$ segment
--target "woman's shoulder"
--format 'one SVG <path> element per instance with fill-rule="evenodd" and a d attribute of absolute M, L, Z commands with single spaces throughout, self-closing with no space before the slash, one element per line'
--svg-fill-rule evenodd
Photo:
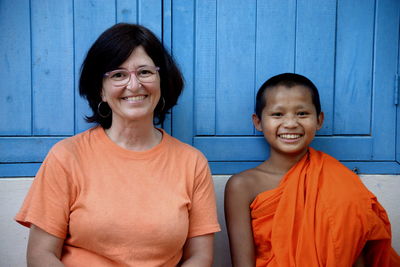
<path fill-rule="evenodd" d="M 189 156 L 196 156 L 201 158 L 205 158 L 204 154 L 198 149 L 191 145 L 183 142 L 176 138 L 170 135 L 164 131 L 165 138 L 167 138 L 167 142 L 169 147 L 170 147 L 179 154 L 182 154 L 182 156 L 188 155 Z"/>
<path fill-rule="evenodd" d="M 87 145 L 88 145 L 89 141 L 93 139 L 93 137 L 97 135 L 100 130 L 98 125 L 98 127 L 94 127 L 77 134 L 63 139 L 54 144 L 53 146 L 50 150 L 50 152 L 58 155 L 62 154 L 77 153 L 82 150 L 81 148 Z"/>

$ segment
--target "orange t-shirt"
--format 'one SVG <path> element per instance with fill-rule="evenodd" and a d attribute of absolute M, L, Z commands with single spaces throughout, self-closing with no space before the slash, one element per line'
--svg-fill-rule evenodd
<path fill-rule="evenodd" d="M 298 266 L 351 267 L 363 250 L 364 256 L 367 266 L 386 267 L 400 266 L 400 259 L 391 246 L 391 233 L 390 224 L 386 213 L 375 197 L 362 183 L 360 178 L 335 159 L 328 155 L 310 148 L 308 153 L 294 166 L 288 171 L 277 188 L 263 192 L 257 196 L 250 206 L 251 211 L 253 235 L 256 249 L 256 266 Z"/>
<path fill-rule="evenodd" d="M 32 224 L 55 236 L 65 240 L 61 260 L 67 266 L 176 266 L 182 255 L 182 248 L 187 238 L 216 232 L 221 230 L 217 221 L 215 197 L 211 175 L 205 157 L 196 149 L 175 139 L 163 131 L 162 142 L 148 151 L 138 152 L 126 150 L 113 143 L 106 135 L 102 127 L 96 127 L 59 142 L 51 149 L 37 174 L 21 209 L 15 219 L 20 223 L 28 227 Z"/>

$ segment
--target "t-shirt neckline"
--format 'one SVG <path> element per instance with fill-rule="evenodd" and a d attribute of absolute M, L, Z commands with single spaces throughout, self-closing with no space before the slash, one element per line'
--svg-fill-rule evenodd
<path fill-rule="evenodd" d="M 111 140 L 107 135 L 103 127 L 98 126 L 94 129 L 94 133 L 98 138 L 99 143 L 106 153 L 114 153 L 125 157 L 136 158 L 147 158 L 152 156 L 157 153 L 165 147 L 168 141 L 168 134 L 164 130 L 160 128 L 155 128 L 162 133 L 162 138 L 159 144 L 156 145 L 148 150 L 142 151 L 137 151 L 126 149 L 118 145 Z"/>

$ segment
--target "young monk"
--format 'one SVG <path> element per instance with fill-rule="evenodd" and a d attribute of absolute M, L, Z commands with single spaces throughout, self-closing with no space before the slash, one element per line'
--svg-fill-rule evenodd
<path fill-rule="evenodd" d="M 309 147 L 317 131 L 322 127 L 324 115 L 321 109 L 318 91 L 314 84 L 304 76 L 288 73 L 284 73 L 273 77 L 264 83 L 257 93 L 255 113 L 252 118 L 256 129 L 263 132 L 264 136 L 270 147 L 270 157 L 261 165 L 232 176 L 227 183 L 225 190 L 225 214 L 229 237 L 232 262 L 233 266 L 245 267 L 250 266 L 289 266 L 311 267 L 324 266 L 332 267 L 361 266 L 400 266 L 400 259 L 391 246 L 391 230 L 387 214 L 374 195 L 363 185 L 358 176 L 329 155 Z"/>

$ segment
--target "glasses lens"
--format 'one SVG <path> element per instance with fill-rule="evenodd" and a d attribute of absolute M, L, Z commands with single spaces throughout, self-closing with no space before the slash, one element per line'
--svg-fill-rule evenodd
<path fill-rule="evenodd" d="M 121 86 L 126 84 L 127 83 L 128 83 L 130 77 L 130 73 L 128 71 L 124 70 L 114 70 L 116 71 L 111 71 L 108 75 L 108 77 L 114 86 Z"/>
<path fill-rule="evenodd" d="M 155 81 L 156 77 L 157 77 L 156 72 L 157 74 L 157 68 L 152 66 L 143 66 L 145 67 L 138 68 L 136 72 L 137 79 L 142 82 L 146 83 L 147 82 L 151 82 Z"/>

